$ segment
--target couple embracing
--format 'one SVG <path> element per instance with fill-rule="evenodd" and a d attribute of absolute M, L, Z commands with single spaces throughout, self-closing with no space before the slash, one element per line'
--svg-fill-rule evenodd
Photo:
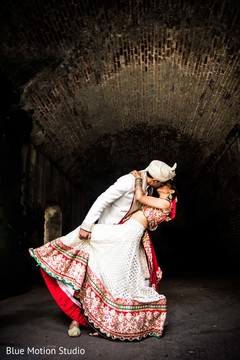
<path fill-rule="evenodd" d="M 60 307 L 69 317 L 72 321 L 68 330 L 69 337 L 79 337 L 81 333 L 80 325 L 92 329 L 91 335 L 100 335 L 109 339 L 130 340 L 140 340 L 148 336 L 161 337 L 163 333 L 166 322 L 167 309 L 165 296 L 158 293 L 158 283 L 162 277 L 150 236 L 150 231 L 155 230 L 161 222 L 168 221 L 175 217 L 177 199 L 173 179 L 175 175 L 176 163 L 172 168 L 160 160 L 153 160 L 145 170 L 132 172 L 121 177 L 96 199 L 81 225 L 68 234 L 52 241 L 36 249 L 29 249 L 31 255 L 41 268 L 42 275 L 50 292 Z"/>

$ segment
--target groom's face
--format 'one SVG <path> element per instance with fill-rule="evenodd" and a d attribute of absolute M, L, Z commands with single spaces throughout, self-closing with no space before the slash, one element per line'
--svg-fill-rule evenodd
<path fill-rule="evenodd" d="M 147 184 L 151 186 L 156 189 L 160 187 L 163 183 L 153 178 L 148 177 L 147 180 Z"/>

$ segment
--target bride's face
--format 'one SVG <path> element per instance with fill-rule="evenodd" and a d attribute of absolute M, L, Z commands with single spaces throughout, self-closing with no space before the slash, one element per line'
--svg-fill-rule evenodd
<path fill-rule="evenodd" d="M 169 186 L 165 184 L 166 185 L 160 186 L 157 190 L 158 194 L 168 194 L 172 191 L 171 190 Z"/>

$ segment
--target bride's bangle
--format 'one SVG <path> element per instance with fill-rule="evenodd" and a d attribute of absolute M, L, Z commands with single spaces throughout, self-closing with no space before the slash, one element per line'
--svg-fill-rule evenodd
<path fill-rule="evenodd" d="M 141 177 L 137 177 L 135 180 L 135 187 L 137 188 L 141 188 L 142 186 L 142 178 Z"/>

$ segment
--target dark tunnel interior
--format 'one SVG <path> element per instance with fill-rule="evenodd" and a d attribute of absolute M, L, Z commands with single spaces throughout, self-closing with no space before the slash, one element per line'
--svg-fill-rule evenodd
<path fill-rule="evenodd" d="M 0 8 L 1 39 L 0 43 L 1 129 L 1 176 L 0 209 L 2 288 L 5 296 L 24 291 L 41 279 L 28 254 L 28 248 L 42 245 L 45 237 L 46 207 L 59 206 L 62 216 L 59 226 L 63 235 L 80 224 L 94 200 L 120 176 L 134 169 L 142 170 L 154 159 L 161 160 L 172 166 L 176 161 L 177 169 L 176 183 L 178 192 L 177 217 L 172 221 L 162 224 L 151 234 L 158 259 L 165 275 L 184 272 L 219 273 L 239 273 L 240 247 L 240 186 L 239 47 L 239 2 L 228 0 L 127 1 L 123 0 L 79 1 L 2 0 Z M 48 237 L 55 236 L 56 223 L 52 225 Z"/>

